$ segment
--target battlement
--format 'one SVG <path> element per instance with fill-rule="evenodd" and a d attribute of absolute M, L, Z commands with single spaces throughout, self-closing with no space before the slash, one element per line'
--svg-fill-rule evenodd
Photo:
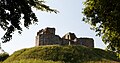
<path fill-rule="evenodd" d="M 70 32 L 66 34 L 61 38 L 59 35 L 55 35 L 55 28 L 53 28 L 47 27 L 47 28 L 39 30 L 37 33 L 36 40 L 36 46 L 47 45 L 55 45 L 53 44 L 62 45 L 81 45 L 89 47 L 94 47 L 94 42 L 93 38 L 77 38 L 75 34 Z"/>

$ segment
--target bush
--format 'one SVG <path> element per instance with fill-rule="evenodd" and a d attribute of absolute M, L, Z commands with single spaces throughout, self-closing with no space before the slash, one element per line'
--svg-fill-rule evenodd
<path fill-rule="evenodd" d="M 8 58 L 9 56 L 9 54 L 5 53 L 1 54 L 0 55 L 0 62 L 1 62 Z"/>

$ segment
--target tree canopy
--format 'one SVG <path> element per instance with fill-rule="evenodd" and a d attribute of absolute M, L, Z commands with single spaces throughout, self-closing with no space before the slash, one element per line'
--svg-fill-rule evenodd
<path fill-rule="evenodd" d="M 115 51 L 120 51 L 120 11 L 119 13 L 120 9 L 120 0 L 86 0 L 84 3 L 85 7 L 83 11 L 83 13 L 85 16 L 83 19 L 83 21 L 90 24 L 91 25 L 91 29 L 95 31 L 96 32 L 98 33 L 95 35 L 101 36 L 104 43 L 107 44 L 107 48 L 110 50 Z"/>
<path fill-rule="evenodd" d="M 20 33 L 22 32 L 22 28 L 21 25 L 24 25 L 24 27 L 29 28 L 29 25 L 34 24 L 35 24 L 39 21 L 38 20 L 35 14 L 32 10 L 32 8 L 35 8 L 39 10 L 49 12 L 53 12 L 57 13 L 58 11 L 54 9 L 52 9 L 48 6 L 46 5 L 44 0 L 0 0 L 0 27 L 5 31 L 6 31 L 5 35 L 2 37 L 3 43 L 6 42 L 10 41 L 12 38 L 12 33 L 14 33 L 14 31 L 18 30 L 19 34 Z M 20 23 L 23 21 L 24 24 Z"/>

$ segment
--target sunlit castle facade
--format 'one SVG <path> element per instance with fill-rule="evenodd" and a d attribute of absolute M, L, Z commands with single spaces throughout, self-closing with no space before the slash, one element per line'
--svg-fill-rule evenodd
<path fill-rule="evenodd" d="M 55 35 L 55 28 L 53 28 L 47 27 L 47 28 L 39 30 L 37 33 L 35 45 L 37 46 L 46 45 L 82 45 L 88 47 L 94 47 L 94 42 L 93 38 L 77 38 L 75 34 L 70 32 L 66 34 L 61 38 L 59 35 Z"/>

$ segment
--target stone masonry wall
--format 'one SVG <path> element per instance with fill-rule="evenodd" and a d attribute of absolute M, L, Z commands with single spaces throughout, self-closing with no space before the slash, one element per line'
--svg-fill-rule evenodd
<path fill-rule="evenodd" d="M 89 47 L 94 47 L 94 40 L 91 38 L 77 38 L 75 34 L 70 32 L 66 34 L 61 38 L 59 35 L 55 35 L 55 28 L 51 28 L 47 27 L 47 28 L 39 30 L 37 33 L 36 40 L 36 44 L 35 42 L 36 46 L 47 45 L 55 45 L 53 44 L 60 45 L 81 45 Z"/>

